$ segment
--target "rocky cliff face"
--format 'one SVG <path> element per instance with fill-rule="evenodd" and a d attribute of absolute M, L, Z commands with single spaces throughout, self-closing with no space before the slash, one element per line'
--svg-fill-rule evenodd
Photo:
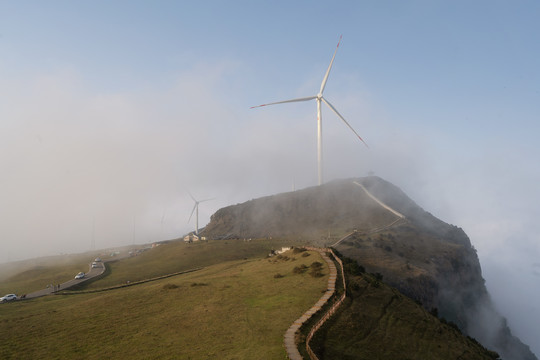
<path fill-rule="evenodd" d="M 496 312 L 484 284 L 477 254 L 468 237 L 462 229 L 445 223 L 422 209 L 395 186 L 377 177 L 362 178 L 363 185 L 374 195 L 388 205 L 399 211 L 407 217 L 408 223 L 417 233 L 413 236 L 405 237 L 406 241 L 414 243 L 416 239 L 428 238 L 418 248 L 424 259 L 424 263 L 415 262 L 415 266 L 425 271 L 419 276 L 408 276 L 406 272 L 398 275 L 389 271 L 391 279 L 390 283 L 414 299 L 425 300 L 430 306 L 437 307 L 440 315 L 454 322 L 469 335 L 477 339 L 489 348 L 495 349 L 505 359 L 537 359 L 527 346 L 511 334 L 504 318 Z M 430 246 L 442 241 L 442 252 L 433 250 Z M 417 292 L 429 292 L 427 297 L 418 296 Z M 393 231 L 403 233 L 404 227 L 398 227 Z"/>
<path fill-rule="evenodd" d="M 281 237 L 289 238 L 293 241 L 303 240 L 319 246 L 333 244 L 343 254 L 356 260 L 369 271 L 381 273 L 385 281 L 424 306 L 428 311 L 437 307 L 439 315 L 457 324 L 464 332 L 477 339 L 487 347 L 495 350 L 506 359 L 537 359 L 528 348 L 512 335 L 505 321 L 494 309 L 484 284 L 478 257 L 469 239 L 462 229 L 439 220 L 421 208 L 397 187 L 377 177 L 362 178 L 336 181 L 317 187 L 271 196 L 224 208 L 216 212 L 203 232 L 205 236 L 218 239 Z M 380 205 L 373 197 L 405 216 L 404 220 Z"/>

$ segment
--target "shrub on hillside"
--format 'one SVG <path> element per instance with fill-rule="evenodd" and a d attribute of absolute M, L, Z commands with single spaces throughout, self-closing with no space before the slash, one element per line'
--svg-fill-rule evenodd
<path fill-rule="evenodd" d="M 324 276 L 321 271 L 320 269 L 313 269 L 310 271 L 310 275 L 313 277 L 320 277 Z"/>
<path fill-rule="evenodd" d="M 293 269 L 293 273 L 298 274 L 304 273 L 308 268 L 306 265 L 302 264 L 303 265 L 297 266 Z"/>
<path fill-rule="evenodd" d="M 165 290 L 169 290 L 178 288 L 178 285 L 169 283 L 166 284 L 162 286 L 164 287 L 161 287 Z"/>
<path fill-rule="evenodd" d="M 279 273 L 278 273 L 274 275 L 274 278 L 282 278 L 285 276 Z"/>
<path fill-rule="evenodd" d="M 303 247 L 297 248 L 296 247 L 293 249 L 293 253 L 295 254 L 304 252 L 307 250 Z"/>
<path fill-rule="evenodd" d="M 363 266 L 359 265 L 357 261 L 353 259 L 345 257 L 342 260 L 344 271 L 352 275 L 353 275 L 357 276 L 362 274 L 365 273 L 365 269 Z"/>
<path fill-rule="evenodd" d="M 323 276 L 322 272 L 322 268 L 323 264 L 317 261 L 311 264 L 310 267 L 311 268 L 310 275 L 314 277 L 321 277 Z"/>

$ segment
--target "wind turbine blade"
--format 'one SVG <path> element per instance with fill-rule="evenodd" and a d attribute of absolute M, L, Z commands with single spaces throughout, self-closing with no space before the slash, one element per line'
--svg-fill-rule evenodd
<path fill-rule="evenodd" d="M 192 217 L 193 213 L 194 213 L 196 208 L 198 205 L 198 204 L 196 201 L 195 204 L 190 215 L 189 220 L 188 218 L 188 223 L 189 223 Z"/>
<path fill-rule="evenodd" d="M 328 68 L 326 73 L 321 84 L 319 94 L 322 94 L 326 85 L 333 63 L 338 49 L 342 38 L 342 36 L 341 34 L 336 48 L 331 61 Z"/>
<path fill-rule="evenodd" d="M 316 96 L 309 96 L 311 97 L 300 98 L 282 101 L 265 104 L 260 105 L 251 107 L 249 108 L 251 109 L 259 107 L 267 106 L 272 105 L 285 103 L 296 102 L 308 101 L 311 100 L 316 99 Z"/>
<path fill-rule="evenodd" d="M 340 119 L 349 127 L 351 131 L 353 131 L 356 136 L 365 144 L 365 146 L 369 148 L 369 147 L 367 144 L 358 134 L 352 127 L 337 110 L 324 98 L 322 96 L 321 98 L 325 104 L 329 106 Z"/>
<path fill-rule="evenodd" d="M 188 189 L 187 191 L 189 195 L 192 199 L 194 202 L 198 202 L 197 201 Z"/>

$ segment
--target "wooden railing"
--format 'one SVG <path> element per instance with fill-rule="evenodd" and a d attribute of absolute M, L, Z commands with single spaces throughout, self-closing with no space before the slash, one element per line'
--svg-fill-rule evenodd
<path fill-rule="evenodd" d="M 340 258 L 336 256 L 332 249 L 328 248 L 324 251 L 331 253 L 336 261 L 338 262 L 341 269 L 341 275 L 343 283 L 343 293 L 340 297 L 316 324 L 312 328 L 308 334 L 306 338 L 306 350 L 310 356 L 311 360 L 319 360 L 318 358 L 311 348 L 309 344 L 317 330 L 337 311 L 338 307 L 342 304 L 346 297 L 346 283 L 345 276 L 343 268 L 343 264 Z"/>

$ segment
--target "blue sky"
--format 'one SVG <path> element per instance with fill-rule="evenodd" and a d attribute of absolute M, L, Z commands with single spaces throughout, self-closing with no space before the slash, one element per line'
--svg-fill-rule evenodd
<path fill-rule="evenodd" d="M 540 322 L 537 285 L 540 280 L 539 165 L 540 72 L 539 67 L 540 2 L 534 1 L 293 1 L 219 1 L 197 2 L 163 1 L 0 1 L 0 217 L 0 261 L 87 250 L 94 232 L 97 248 L 176 237 L 194 228 L 187 221 L 192 206 L 186 188 L 199 198 L 217 197 L 201 205 L 201 225 L 220 207 L 265 195 L 316 185 L 316 104 L 300 103 L 249 110 L 253 105 L 316 94 L 341 33 L 343 38 L 324 94 L 370 145 L 367 150 L 327 108 L 323 108 L 325 179 L 363 176 L 370 170 L 400 187 L 420 205 L 443 220 L 463 227 L 478 250 L 489 292 L 517 335 L 533 347 Z"/>

